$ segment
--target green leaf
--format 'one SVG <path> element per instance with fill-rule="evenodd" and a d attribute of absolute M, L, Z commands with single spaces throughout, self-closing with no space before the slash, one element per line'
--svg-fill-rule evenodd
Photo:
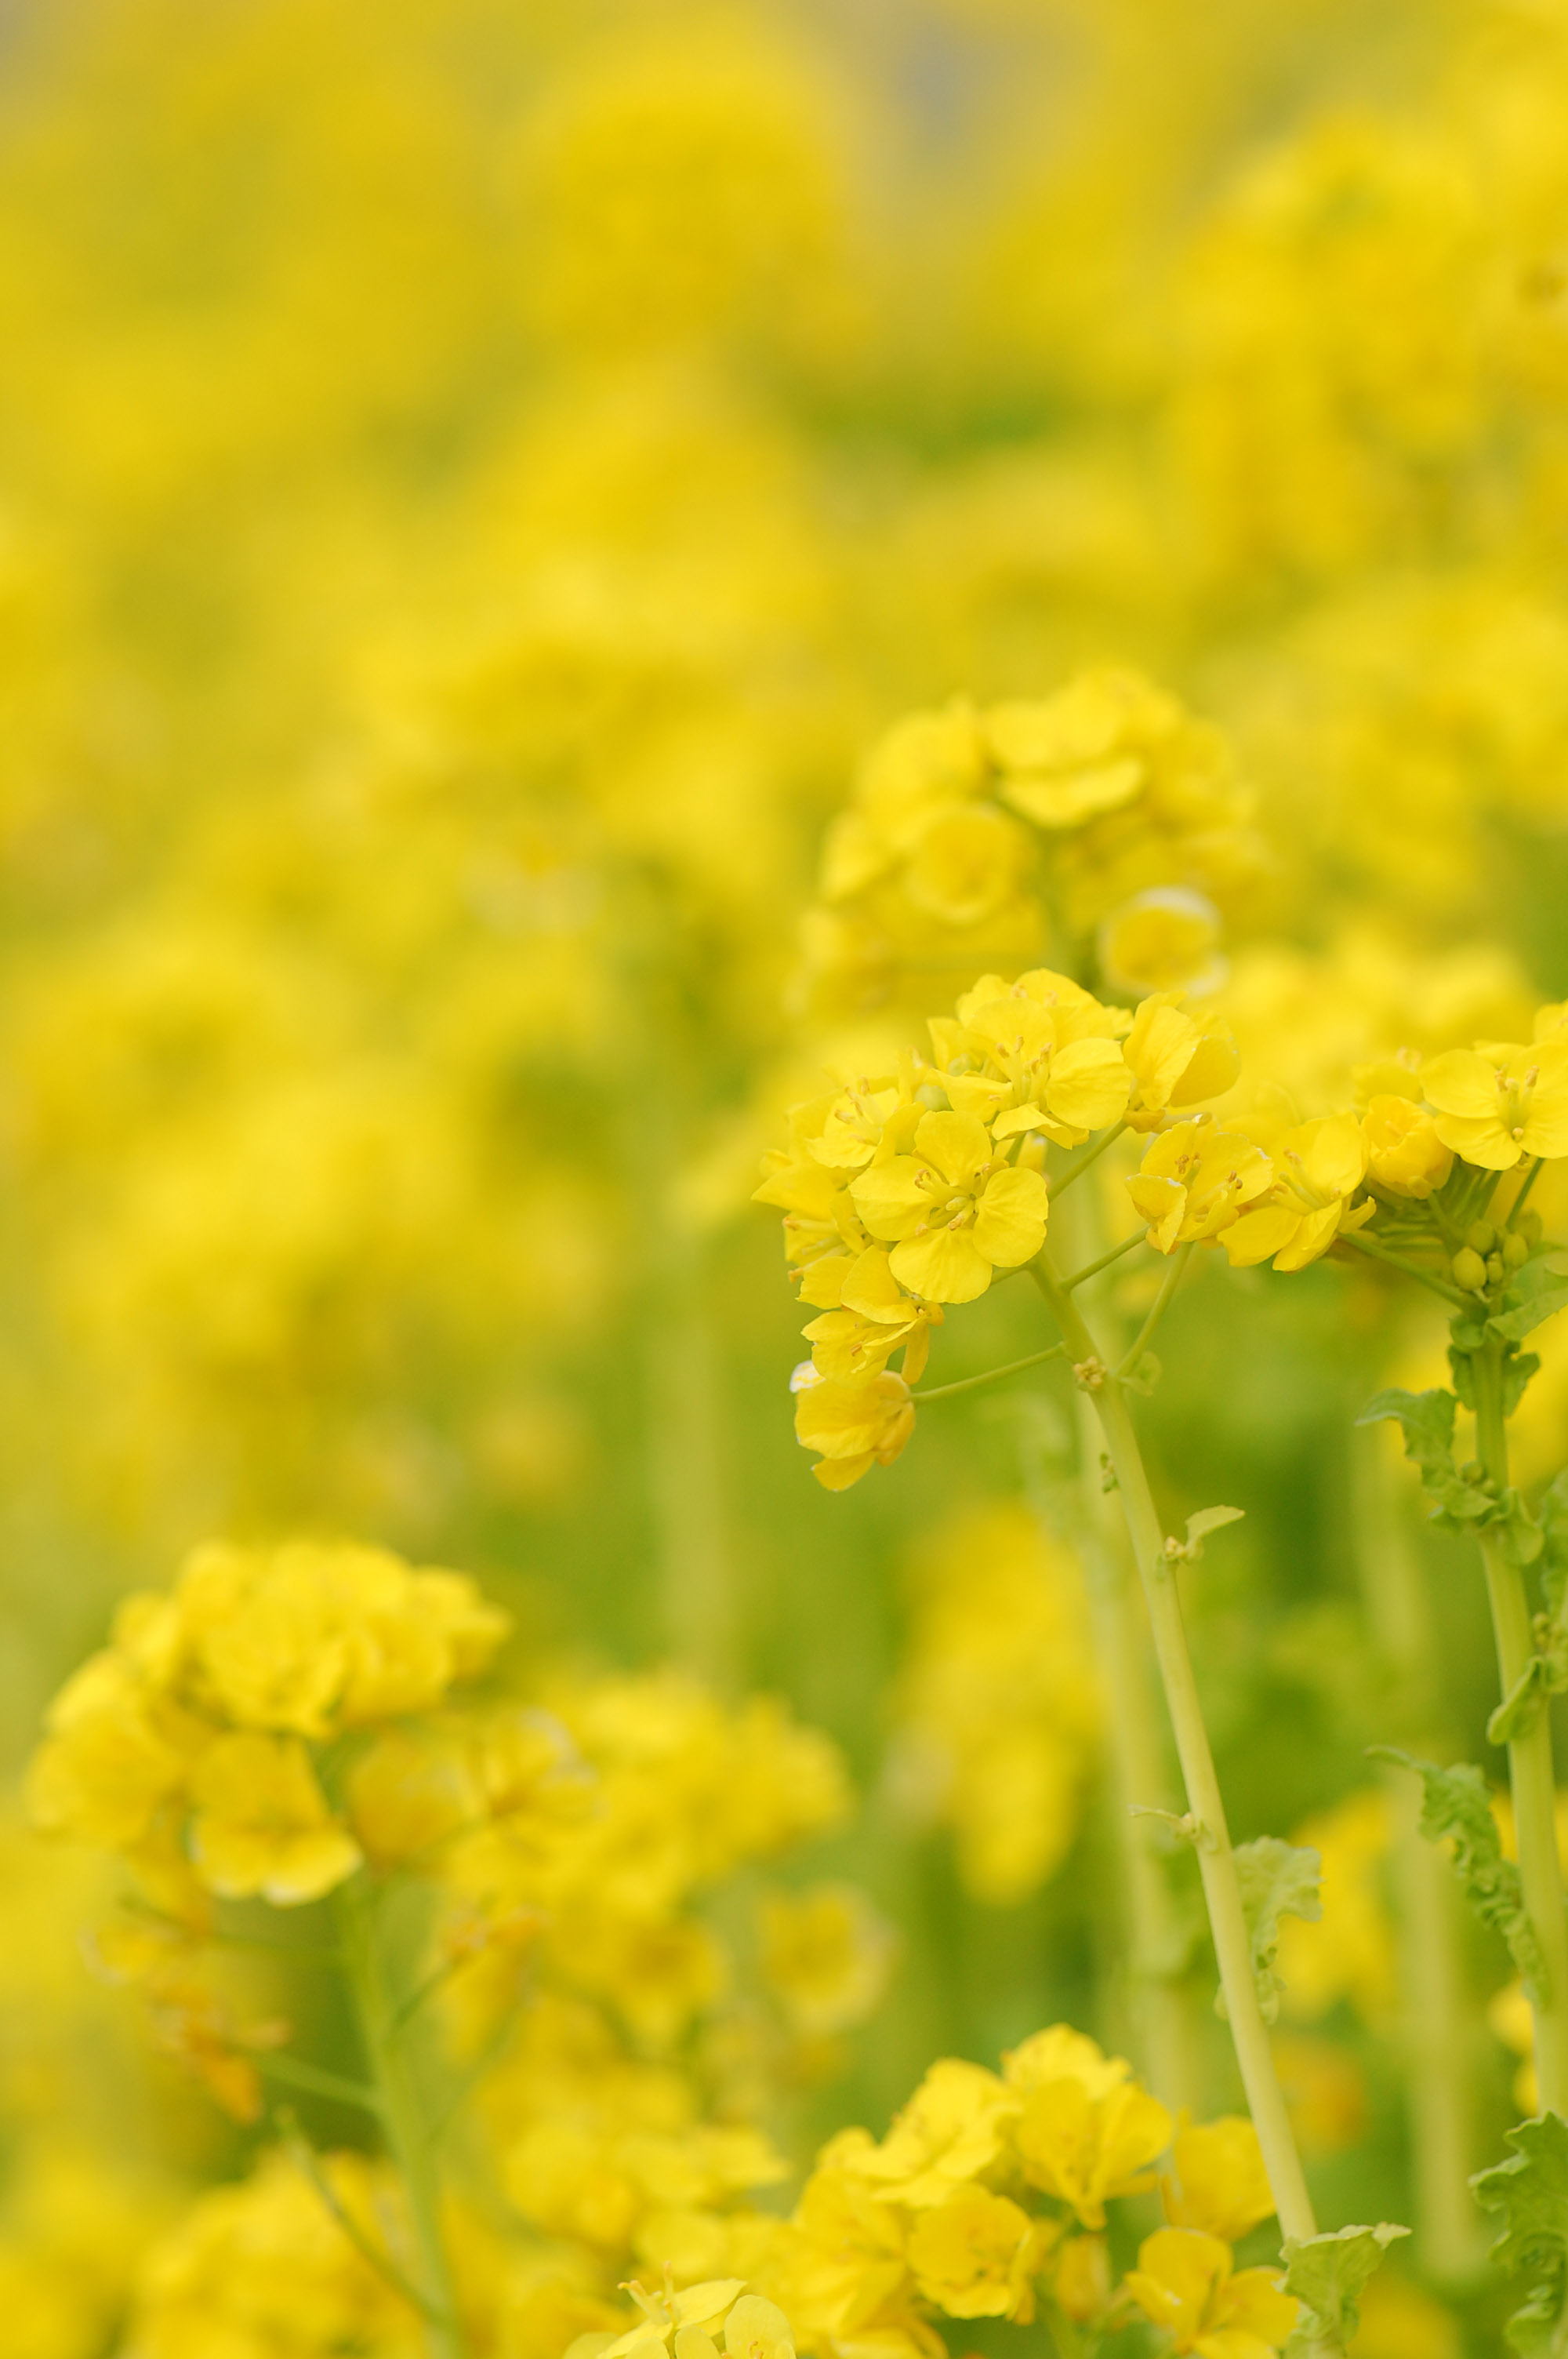
<path fill-rule="evenodd" d="M 1282 1982 L 1274 1970 L 1282 1918 L 1287 1914 L 1315 1922 L 1322 1915 L 1320 1894 L 1321 1856 L 1314 1848 L 1293 1846 L 1278 1838 L 1267 1836 L 1236 1847 L 1234 1859 L 1250 1939 L 1253 1969 L 1261 2012 L 1266 2022 L 1275 2021 Z"/>
<path fill-rule="evenodd" d="M 1152 1397 L 1162 1374 L 1162 1364 L 1152 1351 L 1144 1351 L 1135 1366 L 1120 1375 L 1119 1381 L 1124 1388 L 1142 1397 Z"/>
<path fill-rule="evenodd" d="M 1384 2223 L 1373 2226 L 1355 2225 L 1304 2240 L 1286 2238 L 1281 2251 L 1286 2266 L 1282 2289 L 1302 2302 L 1302 2315 L 1286 2348 L 1287 2355 L 1309 2351 L 1322 2342 L 1342 2350 L 1348 2345 L 1358 2325 L 1360 2298 L 1390 2244 L 1411 2233 L 1403 2226 Z"/>
<path fill-rule="evenodd" d="M 1453 1452 L 1454 1422 L 1458 1404 L 1454 1394 L 1440 1387 L 1415 1394 L 1393 1388 L 1378 1394 L 1355 1421 L 1360 1426 L 1392 1418 L 1401 1424 L 1406 1456 L 1418 1467 L 1423 1489 L 1434 1503 L 1433 1519 L 1451 1531 L 1498 1518 L 1498 1502 L 1459 1476 Z"/>
<path fill-rule="evenodd" d="M 1544 1321 L 1568 1306 L 1568 1274 L 1557 1266 L 1552 1256 L 1541 1256 L 1528 1261 L 1516 1272 L 1504 1291 L 1502 1310 L 1489 1316 L 1486 1322 L 1487 1332 L 1516 1343 Z"/>
<path fill-rule="evenodd" d="M 1503 2233 L 1492 2248 L 1491 2257 L 1509 2273 L 1526 2275 L 1530 2281 L 1529 2295 L 1507 2326 L 1508 2340 L 1522 2359 L 1535 2359 L 1556 2349 L 1568 2284 L 1568 2124 L 1550 2112 L 1508 2132 L 1505 2142 L 1513 2151 L 1510 2158 L 1476 2174 L 1470 2182 L 1484 2208 L 1502 2214 Z"/>
<path fill-rule="evenodd" d="M 1501 1934 L 1519 1970 L 1529 1980 L 1533 1980 L 1541 1970 L 1538 1948 L 1525 1910 L 1519 1868 L 1503 1857 L 1498 1826 L 1491 1810 L 1487 1785 L 1479 1767 L 1463 1763 L 1445 1767 L 1415 1759 L 1394 1747 L 1370 1747 L 1371 1756 L 1413 1770 L 1422 1778 L 1423 1791 L 1421 1832 L 1427 1840 L 1453 1839 L 1454 1872 L 1476 1914 L 1485 1925 Z"/>
<path fill-rule="evenodd" d="M 1506 1356 L 1502 1370 L 1502 1409 L 1505 1419 L 1515 1413 L 1531 1379 L 1539 1372 L 1541 1363 L 1538 1353 L 1519 1352 L 1516 1348 Z"/>
<path fill-rule="evenodd" d="M 1196 1556 L 1204 1539 L 1212 1532 L 1243 1519 L 1246 1510 L 1232 1506 L 1218 1506 L 1199 1511 L 1186 1519 L 1186 1540 L 1189 1552 Z"/>

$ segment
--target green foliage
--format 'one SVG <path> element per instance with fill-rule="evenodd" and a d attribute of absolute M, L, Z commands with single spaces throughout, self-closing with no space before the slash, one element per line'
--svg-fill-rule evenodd
<path fill-rule="evenodd" d="M 1509 2343 L 1523 2359 L 1533 2359 L 1565 2348 L 1563 2310 L 1568 2291 L 1568 2124 L 1551 2112 L 1509 2131 L 1505 2142 L 1513 2151 L 1509 2158 L 1476 2175 L 1470 2181 L 1483 2207 L 1502 2214 L 1503 2231 L 1490 2256 L 1504 2270 L 1530 2278 L 1528 2298 L 1511 2318 L 1507 2330 Z"/>
<path fill-rule="evenodd" d="M 1243 1906 L 1250 1938 L 1253 1968 L 1263 2019 L 1271 2023 L 1277 2017 L 1279 1997 L 1285 1985 L 1274 1970 L 1283 1916 L 1292 1915 L 1312 1922 L 1322 1916 L 1320 1893 L 1321 1856 L 1314 1848 L 1292 1845 L 1276 1837 L 1265 1836 L 1237 1847 L 1234 1855 Z"/>
<path fill-rule="evenodd" d="M 1406 1455 L 1418 1469 L 1423 1489 L 1434 1503 L 1433 1519 L 1447 1529 L 1458 1529 L 1490 1518 L 1497 1503 L 1478 1487 L 1460 1476 L 1454 1457 L 1454 1423 L 1458 1404 L 1454 1394 L 1440 1387 L 1416 1394 L 1395 1388 L 1379 1393 L 1355 1420 L 1361 1426 L 1393 1418 L 1401 1427 Z"/>
<path fill-rule="evenodd" d="M 1430 1841 L 1453 1838 L 1454 1869 L 1465 1896 L 1482 1923 L 1501 1934 L 1519 1972 L 1529 1980 L 1539 1973 L 1539 1952 L 1525 1909 L 1519 1867 L 1504 1858 L 1485 1777 L 1476 1766 L 1462 1763 L 1444 1767 L 1415 1759 L 1395 1747 L 1371 1747 L 1372 1756 L 1414 1770 L 1422 1778 L 1423 1797 L 1420 1832 Z"/>
<path fill-rule="evenodd" d="M 1361 1426 L 1393 1418 L 1401 1425 L 1407 1457 L 1418 1467 L 1423 1489 L 1433 1503 L 1431 1520 L 1441 1528 L 1458 1534 L 1502 1527 L 1503 1543 L 1519 1564 L 1529 1564 L 1539 1555 L 1541 1544 L 1539 1527 L 1514 1487 L 1500 1491 L 1459 1471 L 1453 1453 L 1454 1421 L 1459 1401 L 1446 1389 L 1435 1388 L 1418 1394 L 1393 1388 L 1378 1394 L 1355 1421 Z M 1460 1394 L 1466 1406 L 1475 1407 L 1465 1353 L 1451 1352 Z M 1484 1341 L 1480 1329 L 1474 1329 L 1477 1349 Z"/>
<path fill-rule="evenodd" d="M 1322 2342 L 1344 2350 L 1357 2330 L 1359 2299 L 1390 2244 L 1411 2233 L 1404 2226 L 1384 2223 L 1373 2226 L 1352 2225 L 1306 2240 L 1286 2239 L 1282 2249 L 1286 2267 L 1284 2290 L 1303 2304 L 1301 2320 L 1286 2348 L 1288 2354 L 1304 2354 Z"/>
<path fill-rule="evenodd" d="M 1568 1305 L 1568 1276 L 1548 1254 L 1528 1260 L 1512 1277 L 1504 1293 L 1502 1310 L 1488 1316 L 1485 1330 L 1495 1337 L 1516 1343 L 1549 1318 Z"/>

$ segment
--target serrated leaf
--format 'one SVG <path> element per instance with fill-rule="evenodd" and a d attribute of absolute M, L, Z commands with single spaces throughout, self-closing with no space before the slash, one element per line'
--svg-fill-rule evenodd
<path fill-rule="evenodd" d="M 1509 2158 L 1474 2176 L 1470 2182 L 1482 2206 L 1502 2215 L 1503 2232 L 1491 2249 L 1491 2257 L 1509 2274 L 1523 2274 L 1531 2281 L 1528 2298 L 1506 2328 L 1509 2343 L 1522 2359 L 1537 2359 L 1557 2348 L 1568 2282 L 1568 2124 L 1550 2112 L 1509 2131 L 1504 2141 L 1513 2150 Z"/>
<path fill-rule="evenodd" d="M 1486 1328 L 1490 1334 L 1516 1343 L 1540 1324 L 1568 1305 L 1568 1275 L 1545 1255 L 1526 1262 L 1514 1275 L 1505 1289 L 1502 1310 L 1487 1318 Z"/>
<path fill-rule="evenodd" d="M 1454 1420 L 1458 1404 L 1454 1394 L 1442 1387 L 1415 1394 L 1392 1388 L 1377 1395 L 1355 1421 L 1360 1426 L 1389 1419 L 1400 1422 L 1407 1457 L 1418 1467 L 1423 1490 L 1433 1504 L 1432 1519 L 1445 1530 L 1459 1531 L 1500 1520 L 1506 1511 L 1502 1503 L 1459 1475 L 1453 1454 Z"/>
<path fill-rule="evenodd" d="M 1266 2023 L 1275 2021 L 1282 1982 L 1274 1970 L 1282 1918 L 1289 1914 L 1312 1922 L 1321 1919 L 1321 1854 L 1314 1848 L 1292 1845 L 1278 1838 L 1267 1836 L 1236 1847 L 1234 1858 L 1250 1940 L 1253 1969 L 1260 2009 Z"/>
<path fill-rule="evenodd" d="M 1286 2266 L 1282 2289 L 1302 2303 L 1301 2317 L 1286 2348 L 1287 2354 L 1304 2354 L 1320 2342 L 1343 2351 L 1353 2338 L 1358 2323 L 1360 2297 L 1381 2262 L 1390 2245 L 1411 2233 L 1403 2226 L 1383 2222 L 1374 2226 L 1355 2225 L 1304 2240 L 1287 2238 L 1282 2248 Z"/>
<path fill-rule="evenodd" d="M 1217 1506 L 1199 1511 L 1187 1518 L 1185 1527 L 1187 1547 L 1190 1553 L 1196 1555 L 1203 1541 L 1210 1533 L 1243 1519 L 1246 1510 L 1232 1506 Z"/>
<path fill-rule="evenodd" d="M 1406 1767 L 1422 1777 L 1423 1792 L 1420 1831 L 1428 1841 L 1454 1840 L 1454 1868 L 1471 1907 L 1483 1923 L 1502 1936 L 1520 1973 L 1532 1981 L 1540 1970 L 1539 1951 L 1524 1907 L 1521 1883 L 1518 1865 L 1505 1859 L 1484 1773 L 1473 1765 L 1461 1763 L 1444 1767 L 1414 1758 L 1394 1747 L 1370 1747 L 1372 1756 Z"/>

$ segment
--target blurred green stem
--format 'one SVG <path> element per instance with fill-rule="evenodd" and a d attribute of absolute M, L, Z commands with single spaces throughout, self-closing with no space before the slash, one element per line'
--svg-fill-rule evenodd
<path fill-rule="evenodd" d="M 1419 2245 L 1424 2265 L 1438 2281 L 1463 2279 L 1479 2266 L 1483 2254 L 1480 2214 L 1468 2183 L 1472 2161 L 1472 2044 L 1453 1877 L 1439 1849 L 1421 1836 L 1419 1790 L 1402 1770 L 1389 1769 L 1383 1778 L 1396 1828 L 1392 1861 L 1397 1894 L 1402 2055 Z M 1411 1538 L 1405 1489 L 1381 1429 L 1359 1428 L 1352 1430 L 1353 1529 L 1367 1620 L 1395 1733 L 1401 1746 L 1429 1757 L 1447 1757 L 1441 1735 L 1438 1665 L 1427 1600 Z"/>
<path fill-rule="evenodd" d="M 1112 1370 L 1044 1251 L 1031 1266 L 1056 1321 L 1105 1437 L 1147 1603 L 1152 1633 L 1183 1774 L 1188 1809 L 1196 1823 L 1198 1861 L 1233 2046 L 1284 2236 L 1304 2241 L 1316 2234 L 1315 2219 L 1274 2066 L 1254 1975 L 1251 1944 L 1222 1800 L 1187 1646 L 1176 1581 L 1120 1379 Z"/>
<path fill-rule="evenodd" d="M 1524 1902 L 1542 1964 L 1530 1995 L 1540 2105 L 1568 2116 L 1568 1920 L 1557 1844 L 1555 1786 L 1549 1708 L 1543 1703 L 1509 1743 L 1509 1763 Z M 1484 1527 L 1480 1537 L 1503 1697 L 1514 1693 L 1534 1654 L 1534 1630 L 1522 1569 L 1509 1546 L 1505 1525 Z M 1503 1408 L 1501 1345 L 1490 1343 L 1470 1357 L 1475 1385 L 1476 1452 L 1500 1495 L 1509 1488 L 1509 1452 Z"/>
<path fill-rule="evenodd" d="M 468 2359 L 440 2220 L 440 2187 L 436 2142 L 421 2100 L 407 2042 L 398 2038 L 399 1998 L 389 1987 L 375 1893 L 359 1882 L 340 1891 L 336 1906 L 346 1965 L 346 1979 L 368 2071 L 374 2083 L 388 2154 L 400 2178 L 408 2210 L 412 2245 L 408 2276 L 419 2298 L 429 2359 Z"/>
<path fill-rule="evenodd" d="M 1126 2001 L 1138 2067 L 1157 2096 L 1173 2110 L 1203 2110 L 1202 2074 L 1184 1978 L 1188 1943 L 1152 1821 L 1134 1811 L 1163 1809 L 1173 1799 L 1153 1696 L 1149 1625 L 1128 1549 L 1125 1525 L 1101 1474 L 1100 1428 L 1086 1394 L 1076 1394 L 1083 1553 L 1096 1658 L 1105 1692 L 1106 1745 L 1115 1852 L 1125 1913 L 1130 1971 Z M 1055 1210 L 1054 1225 L 1072 1225 L 1075 1247 L 1091 1251 L 1097 1240 L 1096 1193 L 1091 1190 Z"/>

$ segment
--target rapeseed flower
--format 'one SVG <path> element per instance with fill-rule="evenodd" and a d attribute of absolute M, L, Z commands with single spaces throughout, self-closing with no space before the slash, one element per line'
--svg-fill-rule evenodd
<path fill-rule="evenodd" d="M 850 1193 L 870 1233 L 892 1245 L 888 1266 L 900 1286 L 939 1303 L 968 1302 L 988 1290 L 997 1267 L 1011 1268 L 1031 1258 L 1044 1240 L 1049 1191 L 1039 1173 L 1009 1160 L 1009 1134 L 999 1139 L 971 1113 L 924 1113 L 914 1130 L 909 1151 L 877 1158 L 851 1184 Z"/>
<path fill-rule="evenodd" d="M 1172 2227 L 1157 2231 L 1140 2246 L 1138 2267 L 1127 2273 L 1127 2288 L 1147 2317 L 1171 2332 L 1176 2354 L 1196 2354 L 1199 2359 L 1266 2359 L 1281 2348 L 1295 2326 L 1299 2304 L 1281 2291 L 1278 2273 L 1262 2267 L 1235 2272 L 1229 2246 L 1217 2237 L 1190 2228 Z"/>
<path fill-rule="evenodd" d="M 1485 1043 L 1469 1049 L 1453 1049 L 1426 1062 L 1422 1071 L 1422 1087 L 1440 1141 L 1469 1164 L 1496 1171 L 1510 1170 L 1525 1157 L 1556 1158 L 1568 1154 L 1568 1040 L 1549 1037 L 1534 1045 Z"/>
<path fill-rule="evenodd" d="M 1246 1136 L 1223 1129 L 1212 1115 L 1202 1115 L 1177 1123 L 1152 1137 L 1138 1169 L 1125 1183 L 1137 1211 L 1149 1224 L 1148 1241 L 1162 1253 L 1173 1253 L 1179 1245 L 1217 1238 L 1275 1183 L 1275 1169 L 1268 1155 Z"/>
<path fill-rule="evenodd" d="M 1232 1266 L 1248 1266 L 1270 1258 L 1278 1271 L 1298 1271 L 1325 1253 L 1338 1234 L 1366 1224 L 1377 1209 L 1370 1197 L 1355 1206 L 1351 1201 L 1367 1174 L 1368 1149 L 1360 1121 L 1348 1112 L 1281 1130 L 1271 1125 L 1263 1131 L 1274 1174 L 1272 1189 L 1225 1227 L 1222 1241 Z"/>

